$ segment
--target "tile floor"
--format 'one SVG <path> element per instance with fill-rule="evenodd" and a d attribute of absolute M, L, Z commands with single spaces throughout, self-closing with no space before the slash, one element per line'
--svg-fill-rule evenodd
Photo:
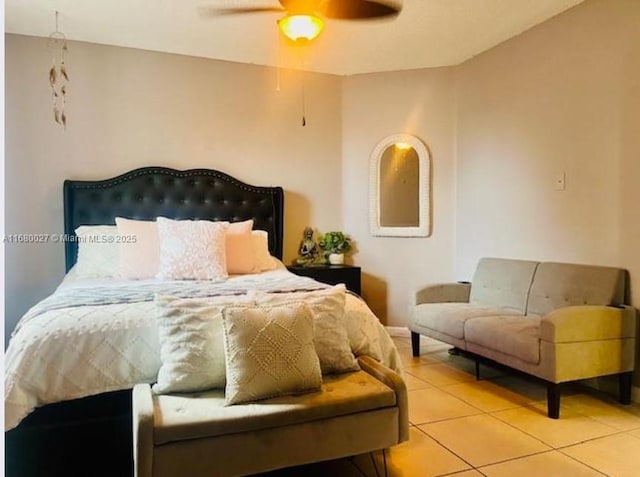
<path fill-rule="evenodd" d="M 481 366 L 482 381 L 475 381 L 474 363 L 469 359 L 448 354 L 449 345 L 422 337 L 420 358 L 412 358 L 409 338 L 395 337 L 395 341 L 403 358 L 409 395 L 410 423 L 410 440 L 387 451 L 387 468 L 391 477 L 419 477 L 442 476 L 469 477 L 525 477 L 640 476 L 640 405 L 621 406 L 611 397 L 580 387 L 568 390 L 561 401 L 561 419 L 553 420 L 546 417 L 546 388 L 539 382 L 485 365 Z M 375 476 L 371 455 L 350 458 L 274 473 L 278 476 Z M 382 476 L 382 453 L 374 456 Z"/>

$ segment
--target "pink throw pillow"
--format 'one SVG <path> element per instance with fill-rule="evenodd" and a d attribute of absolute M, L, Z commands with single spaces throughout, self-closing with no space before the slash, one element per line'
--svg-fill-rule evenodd
<path fill-rule="evenodd" d="M 252 235 L 253 220 L 247 220 L 247 221 L 231 223 L 227 231 L 226 240 L 226 252 L 227 270 L 229 274 L 245 274 L 256 273 L 260 271 L 256 264 Z"/>
<path fill-rule="evenodd" d="M 254 250 L 254 254 L 256 259 L 256 265 L 260 272 L 261 271 L 274 270 L 277 266 L 277 262 L 271 255 L 268 246 L 268 232 L 261 230 L 254 230 L 252 233 L 252 237 Z"/>
<path fill-rule="evenodd" d="M 157 221 L 160 246 L 160 260 L 157 278 L 162 279 L 188 279 L 221 281 L 228 278 L 226 258 L 226 238 L 229 222 L 214 222 L 203 220 L 184 220 L 178 221 L 159 217 Z"/>
<path fill-rule="evenodd" d="M 130 239 L 120 243 L 120 249 L 118 269 L 118 275 L 123 278 L 128 279 L 142 279 L 155 277 L 158 271 L 160 251 L 157 225 L 155 221 L 144 221 L 128 219 L 119 217 L 115 218 L 118 235 Z"/>

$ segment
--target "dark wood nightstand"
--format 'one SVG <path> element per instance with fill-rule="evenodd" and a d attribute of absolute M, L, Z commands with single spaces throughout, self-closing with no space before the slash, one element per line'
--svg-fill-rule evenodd
<path fill-rule="evenodd" d="M 346 265 L 321 265 L 305 266 L 291 265 L 286 268 L 293 273 L 302 276 L 306 276 L 321 282 L 333 285 L 343 283 L 347 289 L 359 295 L 361 294 L 361 268 L 356 266 Z"/>

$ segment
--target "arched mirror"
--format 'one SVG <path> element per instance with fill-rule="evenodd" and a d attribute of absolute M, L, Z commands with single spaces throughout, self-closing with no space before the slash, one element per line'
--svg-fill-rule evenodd
<path fill-rule="evenodd" d="M 406 134 L 395 134 L 385 138 L 378 143 L 372 153 L 370 161 L 370 228 L 373 236 L 394 236 L 417 237 L 430 235 L 430 159 L 428 149 L 421 140 L 414 136 Z"/>

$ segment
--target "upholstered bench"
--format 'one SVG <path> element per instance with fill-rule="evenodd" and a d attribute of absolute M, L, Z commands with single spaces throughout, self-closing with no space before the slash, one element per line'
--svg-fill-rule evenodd
<path fill-rule="evenodd" d="M 285 467 L 361 454 L 387 448 L 408 439 L 408 414 L 406 385 L 400 376 L 369 357 L 359 357 L 360 371 L 323 377 L 322 391 L 303 395 L 280 397 L 252 403 L 224 406 L 224 391 L 220 390 L 187 394 L 155 395 L 148 384 L 138 384 L 133 391 L 133 416 L 135 475 L 139 477 L 187 475 L 191 477 L 245 475 Z"/>

